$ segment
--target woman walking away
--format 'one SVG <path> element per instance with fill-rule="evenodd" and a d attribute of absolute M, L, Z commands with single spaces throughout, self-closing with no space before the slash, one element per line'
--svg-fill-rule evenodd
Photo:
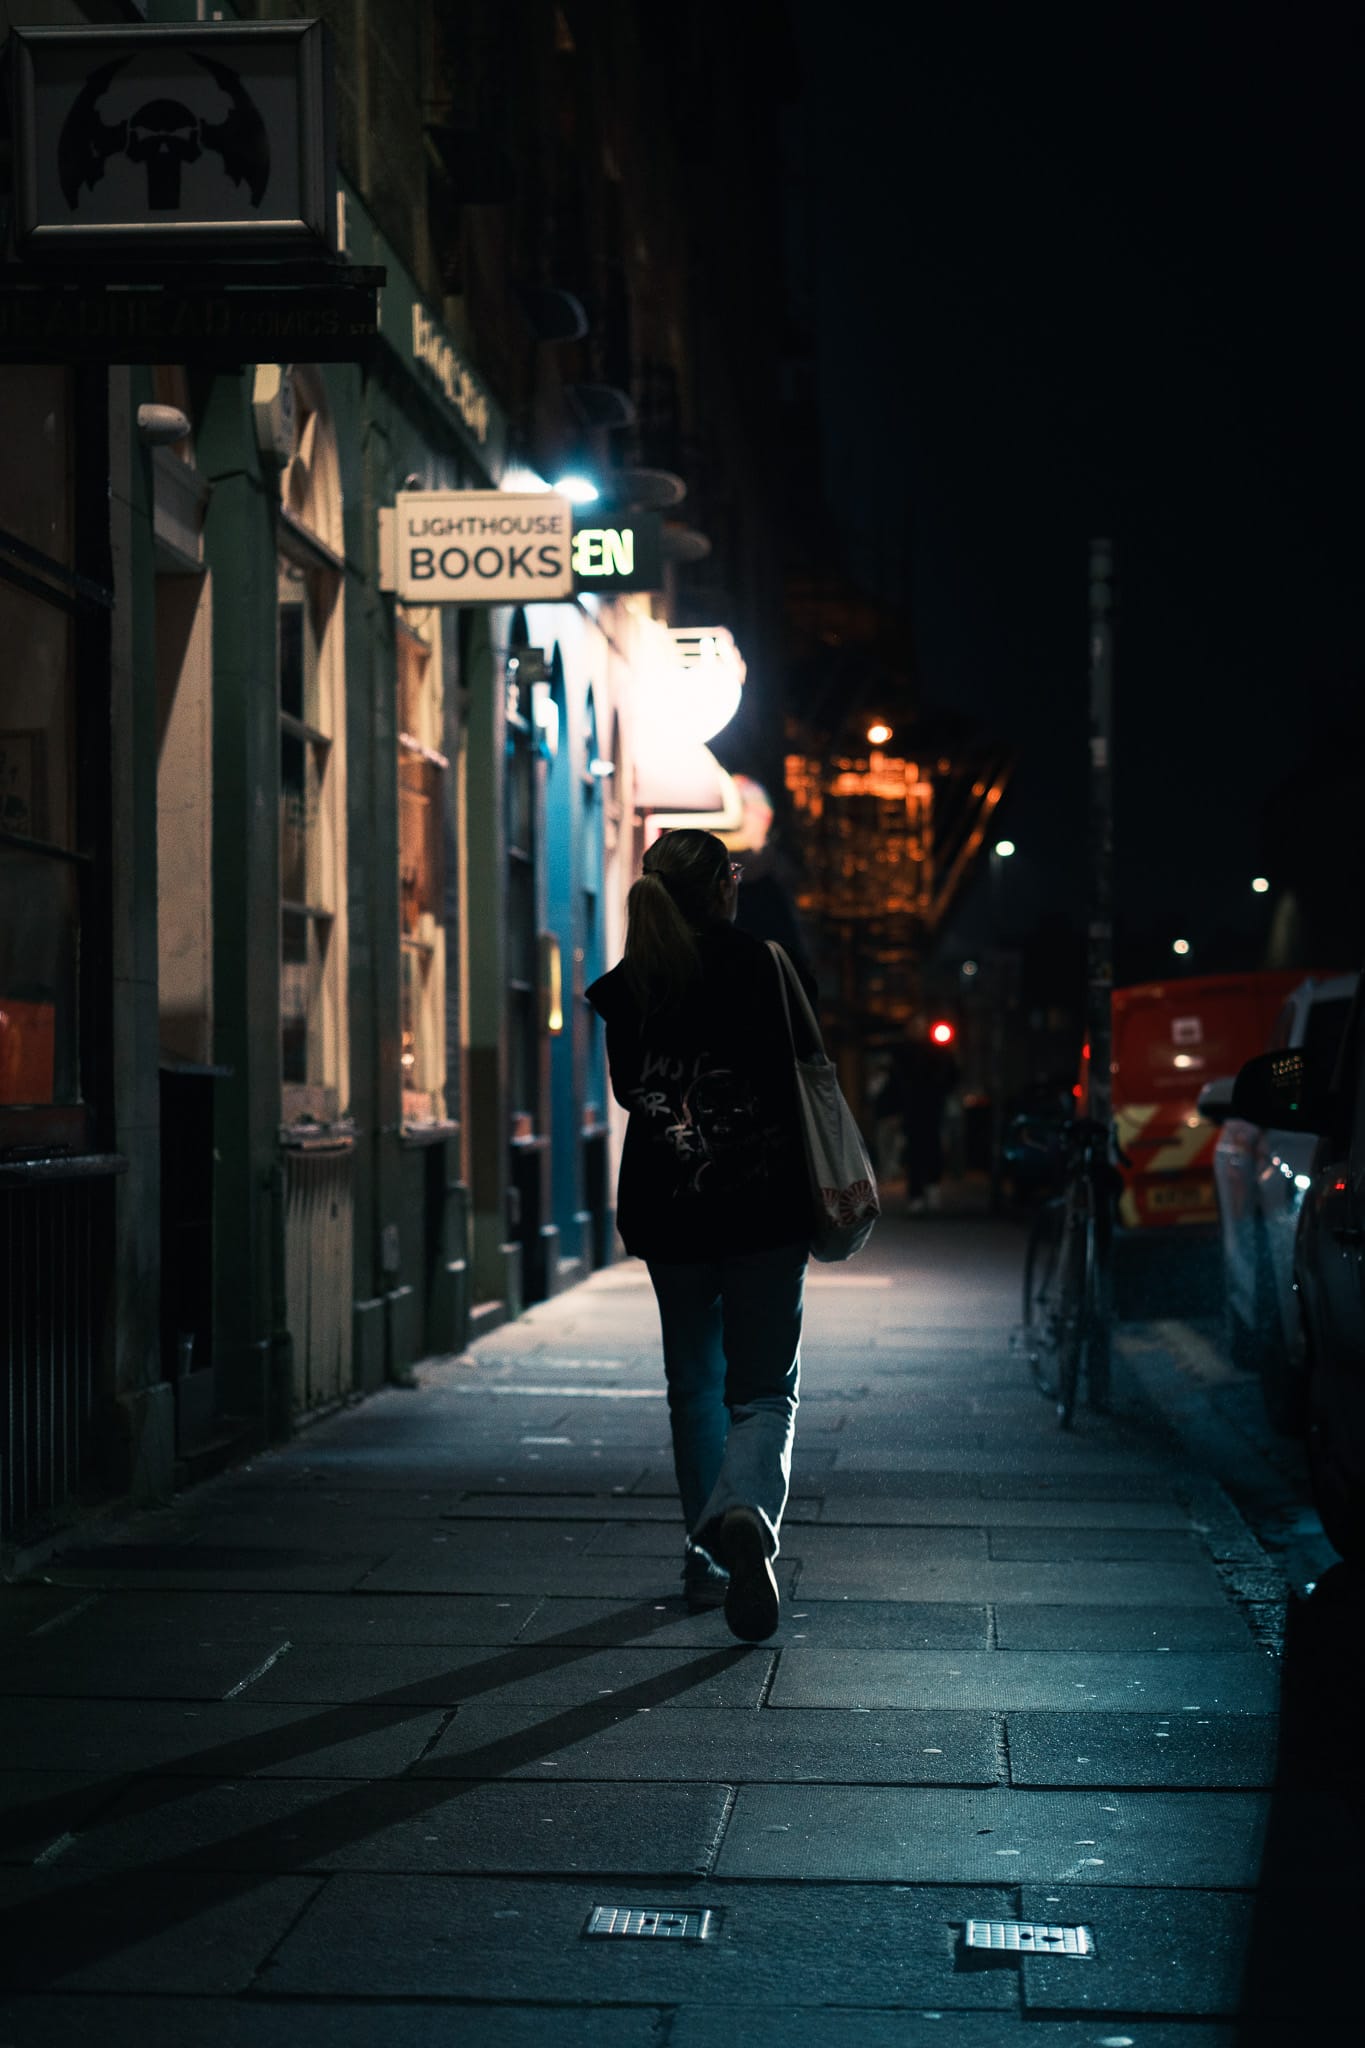
<path fill-rule="evenodd" d="M 625 960 L 587 990 L 587 999 L 605 1021 L 613 1093 L 629 1114 L 619 1183 L 617 1224 L 628 1251 L 646 1261 L 659 1308 L 675 1468 L 686 1530 L 683 1587 L 692 1611 L 723 1604 L 728 1626 L 742 1640 L 765 1640 L 779 1625 L 779 1596 L 773 1567 L 788 1489 L 798 1387 L 804 1280 L 810 1235 L 808 1180 L 798 1122 L 793 1061 L 776 962 L 762 941 L 733 927 L 740 870 L 715 835 L 688 828 L 667 833 L 651 847 L 629 896 Z"/>

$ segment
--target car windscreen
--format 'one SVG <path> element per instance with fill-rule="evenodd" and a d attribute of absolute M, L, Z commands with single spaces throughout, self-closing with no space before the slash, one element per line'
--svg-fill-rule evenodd
<path fill-rule="evenodd" d="M 1303 1043 L 1303 1049 L 1311 1065 L 1330 1075 L 1334 1069 L 1350 1008 L 1350 997 L 1343 996 L 1313 1003 L 1308 1012 Z"/>

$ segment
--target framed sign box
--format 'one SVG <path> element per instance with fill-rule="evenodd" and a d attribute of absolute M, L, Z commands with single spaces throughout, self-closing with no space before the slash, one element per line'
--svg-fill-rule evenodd
<path fill-rule="evenodd" d="M 11 30 L 9 57 L 16 168 L 15 252 L 22 258 L 202 259 L 215 256 L 336 255 L 336 178 L 331 42 L 324 24 L 314 21 Z"/>

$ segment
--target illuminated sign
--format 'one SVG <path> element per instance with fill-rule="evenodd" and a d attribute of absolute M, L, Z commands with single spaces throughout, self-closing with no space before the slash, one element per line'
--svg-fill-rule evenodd
<path fill-rule="evenodd" d="M 654 591 L 663 588 L 662 559 L 662 524 L 659 514 L 644 512 L 613 518 L 611 514 L 584 509 L 575 520 L 572 549 L 572 566 L 575 589 L 610 594 L 631 591 Z"/>
<path fill-rule="evenodd" d="M 572 508 L 568 500 L 551 493 L 516 494 L 497 491 L 435 491 L 398 494 L 393 513 L 380 512 L 381 588 L 392 589 L 404 602 L 484 605 L 551 601 L 573 596 Z"/>

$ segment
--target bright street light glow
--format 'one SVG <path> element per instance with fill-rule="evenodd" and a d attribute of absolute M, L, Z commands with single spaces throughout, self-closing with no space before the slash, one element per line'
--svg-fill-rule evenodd
<path fill-rule="evenodd" d="M 882 746 L 892 738 L 892 729 L 886 724 L 882 722 L 876 722 L 868 728 L 866 737 L 869 743 L 874 746 Z"/>
<path fill-rule="evenodd" d="M 573 504 L 588 504 L 597 501 L 600 495 L 598 488 L 588 477 L 572 474 L 559 478 L 553 486 L 553 490 L 558 494 L 569 499 Z"/>
<path fill-rule="evenodd" d="M 1268 893 L 1270 886 L 1269 880 L 1263 876 L 1257 876 L 1252 880 L 1251 887 L 1254 893 L 1261 894 Z"/>
<path fill-rule="evenodd" d="M 973 959 L 963 960 L 961 967 L 962 975 L 969 978 L 975 976 L 978 971 L 978 963 Z"/>
<path fill-rule="evenodd" d="M 994 845 L 994 853 L 1001 858 L 1007 858 L 1013 856 L 1016 851 L 1015 843 L 1008 839 L 1002 839 Z"/>
<path fill-rule="evenodd" d="M 1179 956 L 1187 956 L 1191 950 L 1189 941 L 1183 938 L 1178 938 L 1173 941 L 1172 951 Z"/>

